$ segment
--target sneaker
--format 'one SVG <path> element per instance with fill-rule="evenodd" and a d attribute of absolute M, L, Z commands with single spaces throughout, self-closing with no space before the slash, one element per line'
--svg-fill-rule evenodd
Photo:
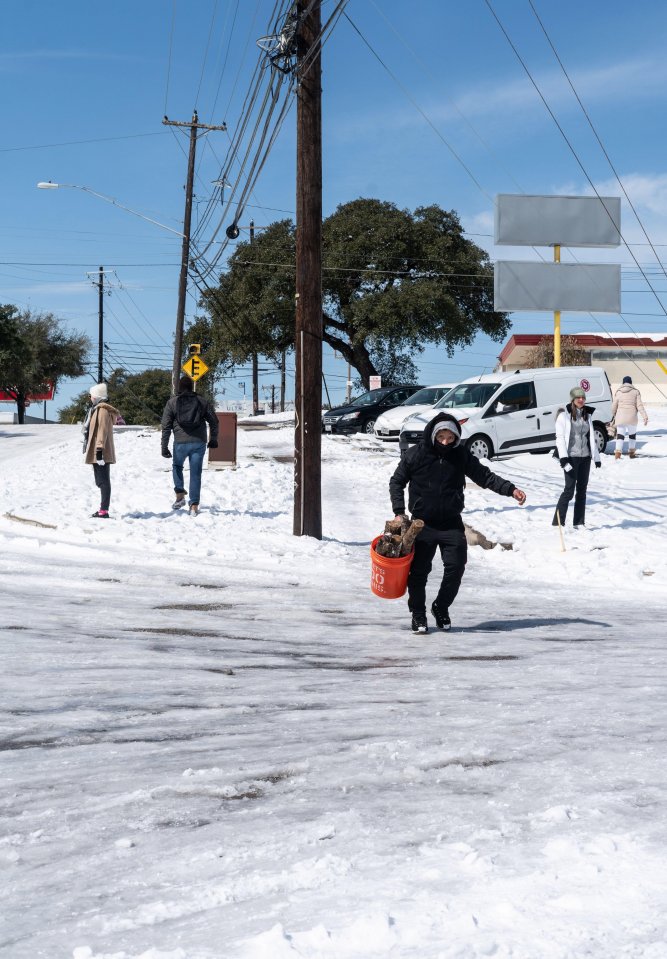
<path fill-rule="evenodd" d="M 172 505 L 172 509 L 179 509 L 183 507 L 186 503 L 185 498 L 185 494 L 180 494 L 176 493 L 176 499 Z"/>
<path fill-rule="evenodd" d="M 101 510 L 95 511 L 92 515 L 91 513 L 91 518 L 109 519 L 109 514 L 107 510 L 103 510 L 99 509 Z"/>
<path fill-rule="evenodd" d="M 634 449 L 630 449 L 629 452 L 629 458 L 633 459 L 636 458 L 636 450 Z"/>
<path fill-rule="evenodd" d="M 190 505 L 189 510 L 189 515 L 192 516 L 197 516 L 199 512 L 199 505 L 194 503 Z"/>
<path fill-rule="evenodd" d="M 425 613 L 412 613 L 412 632 L 418 634 L 428 634 L 428 626 Z"/>
<path fill-rule="evenodd" d="M 438 628 L 444 630 L 449 630 L 451 627 L 451 621 L 449 615 L 448 610 L 441 610 L 437 603 L 433 602 L 431 609 L 431 611 L 436 621 Z"/>

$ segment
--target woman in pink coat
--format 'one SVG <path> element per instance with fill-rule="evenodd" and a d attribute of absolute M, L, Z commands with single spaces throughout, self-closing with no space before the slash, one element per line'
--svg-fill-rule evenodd
<path fill-rule="evenodd" d="M 636 431 L 639 415 L 642 415 L 644 427 L 649 421 L 639 391 L 633 387 L 631 376 L 624 376 L 622 385 L 615 393 L 612 408 L 612 417 L 617 428 L 615 454 L 615 459 L 619 460 L 622 456 L 624 439 L 628 436 L 629 452 L 630 459 L 636 457 Z"/>

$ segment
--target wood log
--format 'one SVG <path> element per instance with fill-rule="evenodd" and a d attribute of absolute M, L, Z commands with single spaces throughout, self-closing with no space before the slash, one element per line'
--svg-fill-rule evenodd
<path fill-rule="evenodd" d="M 400 553 L 401 556 L 405 556 L 409 554 L 413 547 L 416 539 L 423 529 L 425 524 L 424 521 L 418 519 L 412 521 L 402 538 Z"/>
<path fill-rule="evenodd" d="M 385 530 L 375 547 L 375 551 L 380 555 L 389 558 L 397 558 L 408 555 L 412 549 L 416 538 L 424 527 L 424 523 L 421 519 L 411 522 L 405 517 L 400 520 L 390 520 L 385 523 Z"/>

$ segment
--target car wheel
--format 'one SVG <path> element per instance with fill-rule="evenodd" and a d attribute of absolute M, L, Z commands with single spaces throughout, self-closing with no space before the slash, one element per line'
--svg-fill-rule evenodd
<path fill-rule="evenodd" d="M 489 438 L 482 434 L 477 434 L 468 440 L 466 444 L 469 451 L 478 459 L 490 459 L 493 454 L 493 447 Z"/>
<path fill-rule="evenodd" d="M 363 431 L 368 435 L 374 436 L 375 424 L 375 419 L 366 421 L 363 427 Z"/>
<path fill-rule="evenodd" d="M 593 428 L 596 446 L 599 453 L 604 453 L 608 441 L 608 435 L 605 426 L 599 422 L 594 422 Z"/>

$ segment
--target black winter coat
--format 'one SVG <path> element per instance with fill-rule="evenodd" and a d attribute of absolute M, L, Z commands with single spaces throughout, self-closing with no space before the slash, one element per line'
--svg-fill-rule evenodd
<path fill-rule="evenodd" d="M 161 425 L 162 429 L 162 448 L 167 449 L 172 429 L 174 434 L 174 443 L 201 442 L 207 443 L 207 422 L 210 429 L 210 437 L 212 441 L 217 441 L 219 428 L 218 420 L 213 407 L 209 400 L 190 391 L 178 393 L 170 398 L 164 408 Z M 180 424 L 178 418 L 180 408 L 183 412 L 183 418 L 186 422 L 191 421 L 195 416 L 197 407 L 199 424 L 188 432 Z"/>
<path fill-rule="evenodd" d="M 425 428 L 421 443 L 407 450 L 390 480 L 389 486 L 393 511 L 396 516 L 405 513 L 404 489 L 409 483 L 409 498 L 408 507 L 413 519 L 422 519 L 427 526 L 440 530 L 463 529 L 461 514 L 465 505 L 464 492 L 466 476 L 485 489 L 490 489 L 499 495 L 512 496 L 516 488 L 514 484 L 495 474 L 468 451 L 466 447 L 460 444 L 445 447 L 432 443 L 431 434 L 437 422 L 456 421 L 451 414 L 443 412 L 434 417 Z"/>

